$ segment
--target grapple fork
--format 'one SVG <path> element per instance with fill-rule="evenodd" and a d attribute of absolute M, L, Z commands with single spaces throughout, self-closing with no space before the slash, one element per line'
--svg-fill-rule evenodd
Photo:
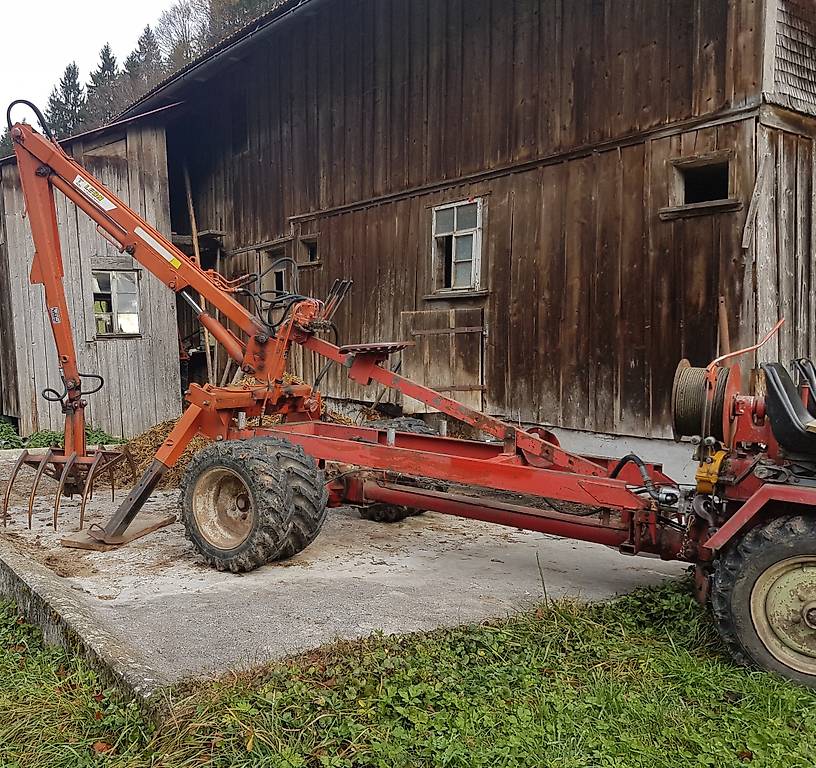
<path fill-rule="evenodd" d="M 115 499 L 115 475 L 114 470 L 117 464 L 127 457 L 131 470 L 135 477 L 133 459 L 124 452 L 100 448 L 86 455 L 81 455 L 76 451 L 69 451 L 53 448 L 40 455 L 36 455 L 26 450 L 22 452 L 13 469 L 3 499 L 2 516 L 4 528 L 8 524 L 10 500 L 13 486 L 23 466 L 29 466 L 35 470 L 34 480 L 29 493 L 27 512 L 27 527 L 31 530 L 35 500 L 42 480 L 46 476 L 56 480 L 58 484 L 53 509 L 53 528 L 57 529 L 62 496 L 81 496 L 79 520 L 79 530 L 84 527 L 86 506 L 93 493 L 94 482 L 102 471 L 109 473 L 113 498 Z"/>

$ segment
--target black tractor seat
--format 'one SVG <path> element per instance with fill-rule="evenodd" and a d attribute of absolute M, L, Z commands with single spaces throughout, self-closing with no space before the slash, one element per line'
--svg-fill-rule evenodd
<path fill-rule="evenodd" d="M 760 366 L 765 375 L 767 389 L 766 400 L 766 407 L 773 434 L 779 444 L 788 453 L 810 456 L 816 456 L 816 420 L 804 405 L 787 369 L 780 363 L 767 363 Z"/>
<path fill-rule="evenodd" d="M 803 383 L 809 391 L 808 404 L 807 408 L 812 415 L 816 416 L 816 367 L 811 359 L 807 358 L 800 358 L 793 361 L 793 365 L 798 373 L 800 387 Z"/>

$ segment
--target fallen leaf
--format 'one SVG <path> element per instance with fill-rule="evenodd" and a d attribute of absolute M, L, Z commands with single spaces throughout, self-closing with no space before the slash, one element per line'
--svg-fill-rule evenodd
<path fill-rule="evenodd" d="M 100 741 L 94 742 L 93 748 L 94 752 L 99 753 L 106 753 L 112 750 L 113 746 L 106 742 Z"/>

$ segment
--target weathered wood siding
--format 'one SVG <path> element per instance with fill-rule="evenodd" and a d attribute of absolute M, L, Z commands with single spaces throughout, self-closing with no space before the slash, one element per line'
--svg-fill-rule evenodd
<path fill-rule="evenodd" d="M 107 383 L 100 393 L 88 397 L 87 419 L 90 424 L 118 436 L 132 436 L 165 419 L 176 417 L 181 411 L 175 297 L 165 286 L 125 255 L 121 255 L 98 234 L 94 223 L 59 193 L 55 194 L 64 262 L 66 293 L 72 320 L 80 371 L 102 375 Z M 15 362 L 17 374 L 17 410 L 9 414 L 18 417 L 23 435 L 39 429 L 61 430 L 64 418 L 56 405 L 47 403 L 39 394 L 46 387 L 60 388 L 57 356 L 44 306 L 42 285 L 31 286 L 28 277 L 34 250 L 15 165 L 2 167 L 2 197 L 5 210 L 7 270 L 10 292 L 10 313 L 13 320 Z M 78 160 L 114 192 L 161 231 L 169 234 L 170 228 L 164 129 L 140 123 L 95 143 L 75 142 L 69 149 Z M 91 270 L 108 267 L 140 269 L 140 338 L 95 339 Z"/>
<path fill-rule="evenodd" d="M 776 34 L 773 91 L 769 96 L 773 101 L 789 108 L 801 111 L 811 115 L 816 115 L 816 4 L 811 0 L 767 0 L 777 4 Z"/>
<path fill-rule="evenodd" d="M 753 340 L 755 303 L 752 286 L 752 252 L 740 249 L 745 216 L 755 181 L 754 118 L 724 125 L 679 133 L 507 176 L 316 219 L 321 248 L 328 258 L 326 267 L 301 271 L 301 292 L 323 296 L 337 275 L 354 278 L 354 292 L 336 319 L 345 340 L 394 339 L 404 335 L 399 310 L 483 307 L 486 329 L 483 383 L 486 409 L 524 421 L 611 432 L 667 435 L 671 382 L 677 361 L 686 356 L 696 365 L 706 364 L 717 352 L 717 298 L 724 294 L 732 317 L 732 344 Z M 445 302 L 425 300 L 432 288 L 430 271 L 431 206 L 472 197 L 486 199 L 483 269 L 490 292 L 486 298 Z M 670 159 L 732 148 L 732 191 L 745 205 L 735 212 L 662 221 L 658 211 L 669 204 Z M 361 397 L 363 393 L 340 373 L 329 379 L 329 391 L 337 397 Z M 428 381 L 434 386 L 449 364 L 444 350 L 440 369 Z M 304 372 L 308 379 L 316 370 L 307 359 Z M 428 356 L 429 367 L 434 369 L 437 358 Z"/>
<path fill-rule="evenodd" d="M 5 227 L 6 220 L 3 195 L 0 194 L 0 378 L 0 415 L 15 416 L 19 413 L 16 362 L 13 322 L 13 316 L 10 310 L 11 306 L 12 287 L 10 283 L 7 257 L 8 249 Z"/>
<path fill-rule="evenodd" d="M 249 55 L 189 95 L 190 113 L 171 133 L 171 153 L 191 159 L 200 228 L 226 231 L 226 249 L 272 240 L 288 234 L 290 217 L 517 164 L 757 101 L 762 71 L 762 0 L 348 0 L 326 4 L 316 14 L 299 14 L 257 43 Z M 179 196 L 173 222 L 185 220 L 183 196 Z"/>
<path fill-rule="evenodd" d="M 759 360 L 788 362 L 800 356 L 816 357 L 816 228 L 813 221 L 816 216 L 816 164 L 816 120 L 794 120 L 787 128 L 781 127 L 782 120 L 770 110 L 765 115 L 757 136 L 757 154 L 770 157 L 768 175 L 758 194 L 759 202 L 756 237 L 756 270 L 757 334 L 764 335 L 781 317 L 786 319 L 780 333 L 759 352 Z"/>
<path fill-rule="evenodd" d="M 751 253 L 741 250 L 742 231 L 756 176 L 755 134 L 762 79 L 764 3 L 754 0 L 351 0 L 323 5 L 315 14 L 297 14 L 212 80 L 191 89 L 181 118 L 169 128 L 172 190 L 179 190 L 180 164 L 190 162 L 199 227 L 224 231 L 231 275 L 256 268 L 263 248 L 283 246 L 302 260 L 301 236 L 318 236 L 321 263 L 302 269 L 300 291 L 321 297 L 337 276 L 355 279 L 354 292 L 337 317 L 343 341 L 394 340 L 403 334 L 402 313 L 458 310 L 479 312 L 485 328 L 480 366 L 455 364 L 458 352 L 447 339 L 429 358 L 427 382 L 442 389 L 475 387 L 487 409 L 516 419 L 590 430 L 665 435 L 671 378 L 681 356 L 703 364 L 717 352 L 717 299 L 723 293 L 734 318 L 732 339 L 751 339 L 755 327 Z M 428 298 L 431 293 L 431 207 L 476 196 L 484 200 L 483 286 L 486 294 L 449 302 Z M 669 205 L 670 160 L 722 148 L 733 150 L 731 193 L 743 206 L 735 211 L 663 222 L 658 209 Z M 325 387 L 334 396 L 360 398 L 366 394 L 333 372 Z M 173 222 L 184 232 L 184 193 L 174 195 Z M 312 361 L 295 356 L 307 378 L 316 372 Z M 441 381 L 451 359 L 456 373 Z"/>

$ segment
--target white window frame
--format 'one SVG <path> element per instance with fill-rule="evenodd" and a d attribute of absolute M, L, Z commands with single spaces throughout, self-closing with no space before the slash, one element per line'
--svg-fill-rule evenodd
<path fill-rule="evenodd" d="M 480 290 L 481 282 L 482 240 L 484 202 L 482 198 L 471 198 L 441 205 L 432 208 L 431 245 L 433 259 L 434 293 L 466 293 Z M 456 252 L 455 237 L 460 236 L 473 235 L 473 253 L 471 277 L 471 284 L 466 287 L 450 287 L 442 285 L 443 280 L 440 276 L 444 276 L 445 264 L 438 263 L 440 257 L 437 238 L 452 235 L 454 239 L 452 254 L 454 260 Z M 473 205 L 477 206 L 476 228 L 462 229 L 456 229 L 456 214 L 454 211 L 454 228 L 452 233 L 437 234 L 437 212 Z M 452 263 L 451 268 L 453 282 L 454 267 Z"/>
<path fill-rule="evenodd" d="M 92 270 L 92 274 L 99 273 L 106 273 L 110 276 L 111 286 L 111 313 L 97 313 L 94 306 L 94 337 L 106 339 L 115 338 L 133 338 L 142 336 L 142 319 L 140 295 L 140 270 L 112 269 L 101 268 Z M 136 292 L 136 313 L 138 328 L 137 333 L 127 333 L 116 330 L 109 333 L 99 333 L 97 326 L 97 318 L 103 314 L 110 314 L 113 328 L 118 329 L 119 301 L 119 292 L 116 287 L 118 276 L 123 273 L 133 276 Z"/>

